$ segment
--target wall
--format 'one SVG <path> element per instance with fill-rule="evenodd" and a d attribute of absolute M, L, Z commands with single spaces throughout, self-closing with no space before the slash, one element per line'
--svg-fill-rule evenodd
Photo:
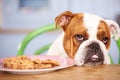
<path fill-rule="evenodd" d="M 119 14 L 120 14 L 120 0 L 70 0 L 63 0 L 65 1 L 57 0 L 49 0 L 50 2 L 50 7 L 49 5 L 50 13 L 49 11 L 44 13 L 34 13 L 36 12 L 30 13 L 23 13 L 19 11 L 19 7 L 18 6 L 19 0 L 0 0 L 0 13 L 3 13 L 1 14 L 0 15 L 0 22 L 2 22 L 2 27 L 5 31 L 6 29 L 9 30 L 2 33 L 1 31 L 0 34 L 0 58 L 3 57 L 14 56 L 17 54 L 17 50 L 18 46 L 25 37 L 28 34 L 25 34 L 30 32 L 28 30 L 31 29 L 33 30 L 38 28 L 45 24 L 54 22 L 54 19 L 57 15 L 66 10 L 70 10 L 74 12 L 81 12 L 92 13 L 100 16 L 106 18 L 114 20 L 116 20 L 116 15 Z M 35 39 L 30 43 L 25 51 L 26 54 L 31 54 L 37 49 L 46 43 L 51 42 L 59 35 L 59 31 L 58 33 L 54 32 L 56 33 L 48 33 L 44 35 L 40 36 Z M 118 51 L 114 40 L 112 40 L 112 46 L 110 50 L 110 54 L 114 57 L 114 62 L 117 63 L 118 61 Z M 16 29 L 18 30 L 22 30 L 26 29 L 28 29 L 24 31 L 25 33 L 21 32 L 17 33 Z M 12 32 L 14 33 L 11 33 L 11 29 L 16 30 Z M 49 34 L 49 38 L 48 36 Z M 51 35 L 53 36 L 50 36 Z M 44 36 L 46 37 L 43 37 Z"/>
<path fill-rule="evenodd" d="M 1 29 L 3 24 L 3 20 L 2 9 L 2 0 L 0 0 L 0 29 Z"/>

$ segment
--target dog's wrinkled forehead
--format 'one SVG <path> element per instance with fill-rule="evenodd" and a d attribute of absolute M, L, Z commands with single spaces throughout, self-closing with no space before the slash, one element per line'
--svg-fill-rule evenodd
<path fill-rule="evenodd" d="M 85 13 L 84 16 L 84 23 L 86 27 L 86 28 L 91 29 L 97 29 L 100 21 L 104 19 L 100 17 L 95 15 Z"/>
<path fill-rule="evenodd" d="M 93 40 L 97 39 L 96 35 L 97 36 L 98 27 L 100 23 L 101 20 L 105 20 L 104 19 L 98 16 L 91 14 L 85 13 L 83 19 L 84 24 L 87 29 L 89 35 L 89 39 L 95 39 Z"/>
<path fill-rule="evenodd" d="M 98 16 L 91 14 L 85 13 L 84 16 L 84 23 L 86 27 L 90 29 L 93 28 L 97 28 L 99 24 L 99 23 L 101 20 L 105 20 L 104 19 Z"/>

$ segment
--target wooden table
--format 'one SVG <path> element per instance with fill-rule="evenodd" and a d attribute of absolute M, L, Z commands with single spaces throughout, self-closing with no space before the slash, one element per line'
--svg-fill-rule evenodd
<path fill-rule="evenodd" d="M 85 66 L 83 67 L 79 67 L 75 66 L 60 70 L 55 71 L 53 72 L 41 74 L 25 74 L 27 75 L 19 74 L 11 74 L 4 72 L 0 72 L 0 80 L 120 80 L 120 65 L 101 65 L 97 66 L 86 67 Z"/>

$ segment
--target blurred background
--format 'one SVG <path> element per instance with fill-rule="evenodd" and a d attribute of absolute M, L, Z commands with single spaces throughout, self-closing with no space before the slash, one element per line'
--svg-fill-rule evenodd
<path fill-rule="evenodd" d="M 95 14 L 102 17 L 106 19 L 110 19 L 114 20 L 120 24 L 120 0 L 0 0 L 0 58 L 12 56 L 14 56 L 17 54 L 18 46 L 28 33 L 35 29 L 39 28 L 44 25 L 55 22 L 54 21 L 54 18 L 62 12 L 69 10 L 75 13 L 76 12 L 83 12 Z M 56 31 L 58 32 L 53 32 L 47 33 L 32 40 L 25 50 L 25 54 L 31 54 L 37 49 L 43 45 L 47 43 L 51 42 L 56 39 L 56 38 L 60 33 L 62 31 Z M 113 39 L 111 46 L 110 53 L 114 59 L 114 63 L 118 63 L 118 50 L 114 41 Z"/>

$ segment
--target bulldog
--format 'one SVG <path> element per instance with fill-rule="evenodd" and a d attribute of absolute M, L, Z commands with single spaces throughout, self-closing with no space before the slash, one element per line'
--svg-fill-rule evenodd
<path fill-rule="evenodd" d="M 117 23 L 111 20 L 106 20 L 98 16 L 92 14 L 84 13 L 75 13 L 75 14 L 69 11 L 66 11 L 64 12 L 55 18 L 56 27 L 60 26 L 63 30 L 63 31 L 60 36 L 56 39 L 50 48 L 47 54 L 48 55 L 53 55 L 66 56 L 74 59 L 77 66 L 99 65 L 104 64 L 110 64 L 110 58 L 108 52 L 110 48 L 111 38 L 113 35 L 116 40 L 120 38 L 120 31 L 119 27 Z"/>

